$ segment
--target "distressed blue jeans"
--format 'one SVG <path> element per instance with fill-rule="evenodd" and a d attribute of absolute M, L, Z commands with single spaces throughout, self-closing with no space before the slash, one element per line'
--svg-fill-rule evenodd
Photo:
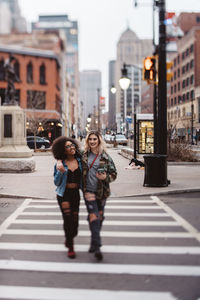
<path fill-rule="evenodd" d="M 90 192 L 88 191 L 84 194 L 84 198 L 88 213 L 88 218 L 89 226 L 91 233 L 91 245 L 95 246 L 96 247 L 100 247 L 101 245 L 101 241 L 100 232 L 104 218 L 104 210 L 106 201 L 105 199 L 101 200 L 97 200 L 96 198 L 96 194 L 94 192 Z"/>

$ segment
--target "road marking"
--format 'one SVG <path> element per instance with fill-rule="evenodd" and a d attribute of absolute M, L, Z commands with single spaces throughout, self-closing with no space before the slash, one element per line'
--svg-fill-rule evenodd
<path fill-rule="evenodd" d="M 157 254 L 188 255 L 186 254 L 193 255 L 200 255 L 200 247 L 182 247 L 166 246 L 168 247 L 160 246 L 129 246 L 107 245 L 103 245 L 101 250 L 105 253 L 126 253 L 133 254 L 131 253 L 146 254 Z M 35 251 L 62 252 L 66 252 L 66 248 L 63 244 L 31 243 L 10 243 L 2 242 L 0 245 L 0 250 L 22 250 L 31 251 Z M 83 245 L 75 244 L 75 248 L 77 252 L 88 252 L 88 245 Z"/>
<path fill-rule="evenodd" d="M 94 300 L 92 299 L 99 300 L 105 299 L 114 300 L 119 300 L 123 299 L 130 300 L 147 300 L 145 299 L 152 300 L 177 300 L 170 293 L 166 292 L 158 292 L 124 291 L 116 291 L 89 289 L 79 289 L 57 288 L 36 287 L 16 286 L 11 286 L 7 285 L 5 286 L 1 285 L 0 288 L 0 292 L 1 296 L 5 299 L 25 299 L 30 300 L 28 299 L 41 300 L 68 300 L 66 299 L 81 300 L 85 299 L 90 300 Z"/>
<path fill-rule="evenodd" d="M 122 210 L 129 209 L 159 209 L 157 210 L 163 209 L 159 206 L 151 205 L 152 206 L 144 205 L 140 206 L 134 205 L 130 205 L 122 206 L 116 205 L 110 206 L 112 205 L 106 205 L 106 209 L 118 209 Z M 49 208 L 58 209 L 58 205 L 31 205 L 27 206 L 27 209 L 34 208 L 46 209 Z M 86 207 L 81 205 L 80 204 L 80 209 L 86 209 Z"/>
<path fill-rule="evenodd" d="M 106 212 L 106 216 L 112 216 L 129 217 L 139 216 L 159 217 L 171 217 L 168 213 L 164 212 L 165 213 L 138 213 L 124 212 L 126 213 L 118 212 Z M 30 212 L 24 211 L 26 212 L 23 212 L 19 215 L 36 216 L 61 216 L 61 212 Z M 79 212 L 79 216 L 86 216 L 89 214 L 86 212 Z"/>
<path fill-rule="evenodd" d="M 31 201 L 33 199 L 28 198 L 26 199 L 25 199 L 23 203 L 7 218 L 6 219 L 1 225 L 0 228 L 0 237 L 5 232 L 10 225 L 15 220 L 19 214 L 23 212 L 23 211 Z"/>
<path fill-rule="evenodd" d="M 150 226 L 173 226 L 179 226 L 180 228 L 180 224 L 178 222 L 174 221 L 119 221 L 107 220 L 102 223 L 106 226 Z M 63 221 L 61 220 L 44 220 L 26 219 L 17 219 L 13 221 L 13 224 L 49 224 L 47 225 L 54 224 L 63 224 Z M 84 220 L 79 220 L 79 224 L 82 225 L 88 225 L 88 221 Z"/>
<path fill-rule="evenodd" d="M 147 238 L 194 238 L 194 236 L 192 233 L 184 232 L 138 232 L 114 231 L 102 231 L 101 236 L 104 237 L 118 237 L 123 238 L 128 237 L 132 238 L 133 237 L 142 238 L 146 237 Z M 37 229 L 39 230 L 19 229 L 7 229 L 4 233 L 4 234 L 9 235 L 38 235 L 59 236 L 63 236 L 64 234 L 62 230 L 45 230 Z M 90 234 L 89 230 L 85 231 L 84 230 L 80 230 L 79 232 L 79 236 L 90 236 Z"/>
<path fill-rule="evenodd" d="M 0 270 L 10 270 L 31 271 L 50 272 L 83 273 L 89 273 L 120 274 L 143 275 L 175 276 L 188 276 L 195 277 L 200 276 L 200 266 L 192 266 L 170 265 L 158 265 L 120 264 L 95 264 L 95 269 L 93 263 L 64 263 L 52 262 L 32 261 L 12 260 L 0 260 Z"/>
<path fill-rule="evenodd" d="M 167 205 L 163 202 L 157 197 L 155 196 L 151 196 L 152 199 L 156 201 L 159 206 L 168 213 L 184 228 L 191 234 L 193 234 L 194 238 L 196 238 L 200 243 L 200 235 L 197 229 L 194 227 L 188 222 L 173 210 Z"/>
<path fill-rule="evenodd" d="M 139 200 L 131 199 L 133 200 L 129 199 L 118 199 L 120 200 L 115 199 L 113 200 L 109 199 L 108 198 L 107 203 L 111 204 L 114 203 L 119 203 L 117 204 L 122 203 L 120 204 L 129 203 L 155 203 L 155 201 L 151 199 L 147 200 Z M 48 203 L 57 203 L 56 201 L 58 200 L 32 200 L 31 204 L 39 203 L 43 203 L 41 204 Z M 81 203 L 84 203 L 84 201 L 81 201 Z"/>

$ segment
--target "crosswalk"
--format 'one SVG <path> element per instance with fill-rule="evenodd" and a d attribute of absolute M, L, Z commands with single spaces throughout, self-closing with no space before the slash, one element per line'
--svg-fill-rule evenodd
<path fill-rule="evenodd" d="M 189 285 L 194 286 L 200 277 L 200 268 L 199 264 L 200 252 L 200 234 L 196 229 L 157 197 L 153 196 L 145 199 L 133 199 L 127 198 L 116 199 L 112 198 L 108 199 L 105 214 L 106 218 L 104 222 L 102 233 L 104 260 L 100 263 L 95 261 L 93 254 L 87 253 L 90 237 L 87 221 L 87 215 L 83 201 L 81 201 L 80 211 L 79 234 L 75 242 L 75 249 L 78 257 L 74 260 L 67 259 L 61 216 L 56 200 L 26 199 L 3 223 L 0 228 L 0 299 L 23 299 L 40 300 L 45 299 L 52 300 L 71 299 L 75 300 L 86 299 L 103 299 L 160 300 L 168 300 L 181 299 L 180 295 Z M 185 282 L 184 287 L 181 282 Z"/>

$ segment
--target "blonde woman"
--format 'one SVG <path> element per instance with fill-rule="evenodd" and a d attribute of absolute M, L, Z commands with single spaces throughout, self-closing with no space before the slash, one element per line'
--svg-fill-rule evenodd
<path fill-rule="evenodd" d="M 106 200 L 110 194 L 110 188 L 109 183 L 115 180 L 117 176 L 116 168 L 112 159 L 106 151 L 105 144 L 99 132 L 97 131 L 91 131 L 87 136 L 85 142 L 85 150 L 82 157 L 83 175 L 83 191 L 86 207 L 87 206 L 89 227 L 91 232 L 91 244 L 89 250 L 90 253 L 94 253 L 97 260 L 102 260 L 103 258 L 102 252 L 100 251 L 101 243 L 100 231 L 104 218 L 104 209 L 106 202 Z"/>

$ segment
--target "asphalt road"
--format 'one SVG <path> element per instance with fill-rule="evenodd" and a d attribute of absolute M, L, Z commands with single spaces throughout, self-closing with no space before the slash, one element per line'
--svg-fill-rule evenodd
<path fill-rule="evenodd" d="M 86 217 L 87 219 L 84 203 L 81 204 L 80 213 L 80 224 L 79 235 L 76 239 L 77 258 L 73 260 L 68 259 L 63 243 L 64 239 L 60 214 L 55 200 L 38 200 L 6 199 L 0 198 L 1 213 L 0 218 L 3 222 L 0 228 L 0 299 L 17 299 L 26 300 L 46 299 L 62 300 L 70 299 L 81 300 L 85 299 L 134 300 L 195 300 L 200 299 L 200 255 L 199 234 L 195 230 L 199 225 L 198 215 L 200 203 L 198 194 L 185 194 L 158 197 L 126 198 L 119 199 L 115 198 L 108 200 L 102 234 L 104 259 L 101 263 L 96 262 L 94 256 L 87 252 L 90 238 Z"/>

